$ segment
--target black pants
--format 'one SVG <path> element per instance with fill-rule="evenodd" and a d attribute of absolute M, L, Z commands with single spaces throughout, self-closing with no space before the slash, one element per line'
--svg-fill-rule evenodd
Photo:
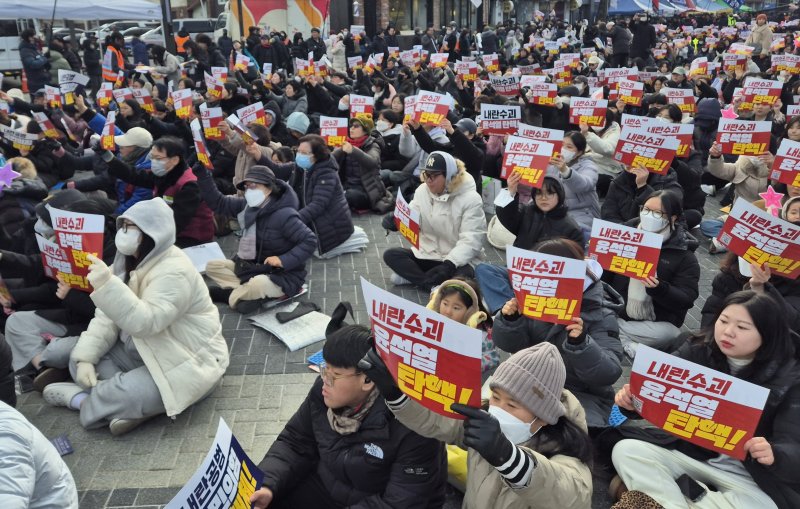
<path fill-rule="evenodd" d="M 689 231 L 699 225 L 703 218 L 703 214 L 701 211 L 694 209 L 689 209 L 684 211 L 684 215 L 687 225 Z"/>
<path fill-rule="evenodd" d="M 2 334 L 0 334 L 0 400 L 13 407 L 16 407 L 17 398 L 15 388 L 15 378 L 11 363 L 12 361 L 12 353 Z"/>
<path fill-rule="evenodd" d="M 360 210 L 366 210 L 371 209 L 371 204 L 369 196 L 364 188 L 351 187 L 345 190 L 345 196 L 350 208 Z"/>
<path fill-rule="evenodd" d="M 383 257 L 386 264 L 397 274 L 401 277 L 409 281 L 416 286 L 428 289 L 432 286 L 427 282 L 427 276 L 426 272 L 441 265 L 443 261 L 420 259 L 416 258 L 410 249 L 400 248 L 390 248 L 385 251 Z M 454 275 L 470 278 L 474 278 L 474 269 L 468 265 L 457 267 Z"/>
<path fill-rule="evenodd" d="M 305 509 L 309 508 L 324 509 L 340 509 L 345 507 L 331 500 L 331 496 L 318 477 L 314 474 L 303 480 L 290 491 L 277 498 L 269 505 L 269 509 Z"/>
<path fill-rule="evenodd" d="M 612 58 L 615 68 L 627 67 L 627 63 L 629 56 L 627 52 L 622 54 L 613 54 Z"/>

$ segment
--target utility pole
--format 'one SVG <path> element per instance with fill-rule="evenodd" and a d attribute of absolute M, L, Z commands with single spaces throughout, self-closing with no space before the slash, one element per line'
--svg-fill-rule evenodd
<path fill-rule="evenodd" d="M 174 55 L 176 54 L 176 44 L 172 29 L 172 24 L 170 0 L 161 0 L 162 20 L 162 32 L 164 37 L 165 47 L 168 52 Z"/>

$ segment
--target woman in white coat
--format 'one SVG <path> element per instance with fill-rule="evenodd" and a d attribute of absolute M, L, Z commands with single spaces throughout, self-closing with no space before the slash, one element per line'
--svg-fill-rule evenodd
<path fill-rule="evenodd" d="M 586 140 L 588 146 L 587 156 L 594 161 L 598 171 L 598 178 L 596 187 L 599 198 L 604 198 L 613 179 L 623 171 L 623 166 L 613 158 L 621 132 L 621 126 L 614 120 L 615 116 L 613 111 L 607 110 L 605 126 L 601 128 L 590 127 L 585 122 L 579 124 L 580 130 Z"/>
<path fill-rule="evenodd" d="M 56 383 L 47 386 L 42 394 L 49 404 L 80 410 L 80 422 L 86 429 L 108 425 L 114 435 L 126 433 L 148 419 L 165 413 L 172 418 L 213 391 L 220 381 L 229 361 L 227 345 L 222 335 L 219 313 L 210 298 L 206 285 L 188 257 L 175 245 L 175 227 L 171 209 L 160 197 L 134 204 L 117 219 L 116 257 L 112 268 L 90 254 L 89 282 L 94 289 L 90 296 L 97 307 L 94 317 L 72 351 L 70 365 L 71 376 L 77 383 Z"/>

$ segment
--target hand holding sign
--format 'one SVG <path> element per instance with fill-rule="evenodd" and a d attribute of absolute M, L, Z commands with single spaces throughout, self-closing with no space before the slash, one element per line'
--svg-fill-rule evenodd
<path fill-rule="evenodd" d="M 92 254 L 88 254 L 87 258 L 91 263 L 87 277 L 88 281 L 95 290 L 99 289 L 109 281 L 112 275 L 110 268 L 106 265 L 104 261 Z"/>
<path fill-rule="evenodd" d="M 358 363 L 358 369 L 362 371 L 375 385 L 385 400 L 390 401 L 398 400 L 402 393 L 387 367 L 376 350 L 372 347 Z"/>
<path fill-rule="evenodd" d="M 498 420 L 486 411 L 460 404 L 452 404 L 452 410 L 466 417 L 463 425 L 464 431 L 464 444 L 478 452 L 487 462 L 496 467 L 502 465 L 508 461 L 513 453 L 514 446 L 503 433 Z"/>

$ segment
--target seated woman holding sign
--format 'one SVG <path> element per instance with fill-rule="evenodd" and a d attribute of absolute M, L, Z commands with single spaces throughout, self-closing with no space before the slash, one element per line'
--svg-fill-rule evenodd
<path fill-rule="evenodd" d="M 742 461 L 715 450 L 701 447 L 655 428 L 637 434 L 638 440 L 629 439 L 618 442 L 613 449 L 612 460 L 622 482 L 612 482 L 618 493 L 623 491 L 621 503 L 613 507 L 651 507 L 654 501 L 664 507 L 731 508 L 774 508 L 787 509 L 800 507 L 800 440 L 796 426 L 800 419 L 800 358 L 780 305 L 769 296 L 750 291 L 733 293 L 726 299 L 711 329 L 683 345 L 674 355 L 770 390 L 754 436 L 747 436 L 741 441 L 746 458 Z M 635 416 L 634 398 L 640 399 L 626 383 L 616 396 L 616 404 Z M 719 416 L 711 429 L 731 431 L 730 423 Z M 740 391 L 729 391 L 728 396 L 739 393 L 738 403 L 748 400 Z M 700 400 L 715 404 L 715 399 L 693 396 L 692 403 Z M 724 417 L 735 419 L 729 412 Z"/>
<path fill-rule="evenodd" d="M 698 285 L 700 274 L 700 267 L 693 251 L 697 243 L 685 230 L 680 198 L 670 191 L 656 191 L 644 202 L 637 223 L 640 229 L 660 234 L 663 239 L 658 265 L 654 274 L 643 281 L 607 271 L 603 277 L 625 299 L 625 307 L 618 320 L 620 337 L 625 353 L 633 359 L 638 344 L 642 343 L 657 349 L 668 351 L 673 350 L 688 311 L 693 305 L 699 294 Z"/>

